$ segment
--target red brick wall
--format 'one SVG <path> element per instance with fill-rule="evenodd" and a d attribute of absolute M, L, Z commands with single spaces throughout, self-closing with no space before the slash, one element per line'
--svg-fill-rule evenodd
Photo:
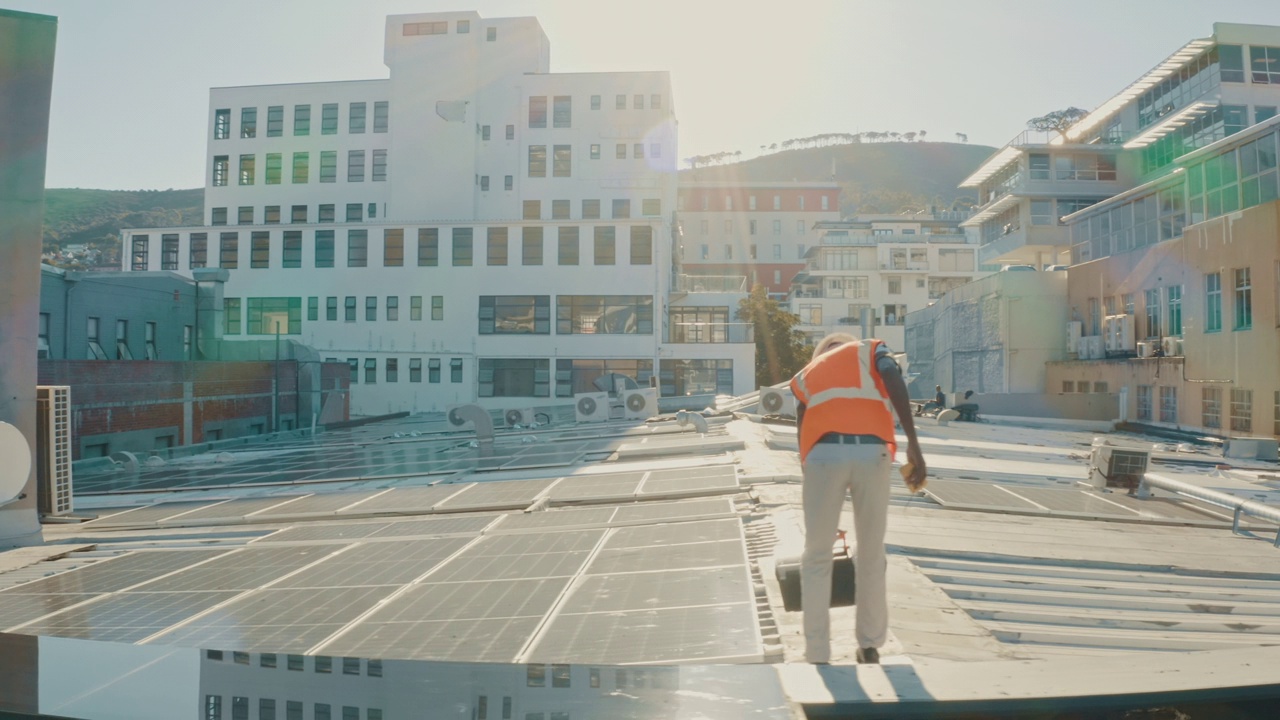
<path fill-rule="evenodd" d="M 80 437 L 175 427 L 182 428 L 179 444 L 204 443 L 203 427 L 210 422 L 271 416 L 275 365 L 268 361 L 234 362 L 67 361 L 43 359 L 39 364 L 39 385 L 71 385 L 73 436 Z M 292 417 L 298 412 L 298 363 L 284 360 L 279 365 L 280 417 Z M 346 391 L 350 383 L 346 363 L 328 363 L 321 366 L 322 389 L 344 391 L 344 418 L 350 417 Z M 184 428 L 184 398 L 192 403 L 192 428 Z M 191 383 L 190 397 L 185 396 L 185 383 Z M 73 443 L 76 459 L 80 453 L 78 443 Z M 298 417 L 297 425 L 306 424 Z"/>

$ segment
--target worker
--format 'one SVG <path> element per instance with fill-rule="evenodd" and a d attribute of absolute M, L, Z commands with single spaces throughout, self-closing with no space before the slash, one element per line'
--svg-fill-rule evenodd
<path fill-rule="evenodd" d="M 790 382 L 797 404 L 797 426 L 803 474 L 802 497 L 805 527 L 805 547 L 801 563 L 801 588 L 806 661 L 826 664 L 830 659 L 830 607 L 833 547 L 846 490 L 852 495 L 856 544 L 856 658 L 859 663 L 879 663 L 879 649 L 887 639 L 888 613 L 884 540 L 890 491 L 890 470 L 896 447 L 893 414 L 897 416 L 908 441 L 907 457 L 910 467 L 903 478 L 913 492 L 924 486 L 926 467 L 913 423 L 906 385 L 888 347 L 878 339 L 859 340 L 843 332 L 825 336 L 816 346 L 811 361 Z"/>
<path fill-rule="evenodd" d="M 938 409 L 944 409 L 946 406 L 946 398 L 945 394 L 942 390 L 940 385 L 935 385 L 935 393 L 934 402 Z"/>

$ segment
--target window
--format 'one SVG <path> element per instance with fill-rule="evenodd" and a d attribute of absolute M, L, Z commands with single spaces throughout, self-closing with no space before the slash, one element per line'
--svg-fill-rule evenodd
<path fill-rule="evenodd" d="M 758 225 L 756 219 L 752 219 L 748 221 L 748 231 L 749 235 L 756 235 Z"/>
<path fill-rule="evenodd" d="M 463 360 L 460 358 L 454 358 L 450 360 L 451 376 L 451 383 L 463 383 Z"/>
<path fill-rule="evenodd" d="M 347 261 L 347 267 L 367 267 L 368 251 L 367 231 L 362 229 L 358 230 L 352 229 L 348 231 L 347 246 L 348 244 Z"/>
<path fill-rule="evenodd" d="M 346 203 L 345 218 L 346 222 L 361 222 L 363 219 L 363 214 L 364 206 L 360 203 Z"/>
<path fill-rule="evenodd" d="M 328 135 L 336 134 L 338 129 L 338 121 L 339 105 L 335 103 L 322 104 L 322 118 L 321 135 Z"/>
<path fill-rule="evenodd" d="M 1273 117 L 1277 114 L 1277 106 L 1267 106 L 1255 105 L 1254 110 L 1255 117 L 1254 122 L 1255 124 L 1263 122 Z"/>
<path fill-rule="evenodd" d="M 302 255 L 302 235 L 301 231 L 285 231 L 283 234 L 282 247 L 282 268 L 300 268 Z M 269 235 L 263 231 L 262 233 L 254 233 L 255 236 L 260 235 Z"/>
<path fill-rule="evenodd" d="M 398 382 L 398 359 L 394 358 L 387 358 L 385 362 L 385 382 L 389 383 Z M 356 659 L 357 666 L 355 674 L 359 674 L 358 659 Z"/>
<path fill-rule="evenodd" d="M 566 664 L 554 664 L 551 666 L 552 682 L 552 688 L 570 688 L 570 666 Z"/>
<path fill-rule="evenodd" d="M 366 296 L 366 314 L 366 321 L 377 321 L 377 315 L 378 301 L 376 296 Z"/>
<path fill-rule="evenodd" d="M 241 112 L 241 129 L 240 138 L 252 138 L 256 137 L 257 107 L 244 107 Z"/>
<path fill-rule="evenodd" d="M 315 233 L 315 268 L 334 268 L 335 251 L 334 230 L 317 230 Z"/>
<path fill-rule="evenodd" d="M 219 268 L 236 269 L 238 266 L 238 233 L 232 232 L 225 232 L 220 234 L 220 259 Z"/>
<path fill-rule="evenodd" d="M 479 299 L 479 335 L 499 334 L 550 334 L 550 296 L 503 296 L 481 295 Z"/>
<path fill-rule="evenodd" d="M 254 223 L 254 206 L 240 206 L 238 209 L 238 215 L 237 224 L 245 225 Z"/>
<path fill-rule="evenodd" d="M 486 42 L 492 42 L 496 41 L 497 37 L 497 27 L 487 27 L 486 30 Z"/>
<path fill-rule="evenodd" d="M 1160 422 L 1177 424 L 1177 398 L 1175 386 L 1160 386 Z"/>
<path fill-rule="evenodd" d="M 662 359 L 659 366 L 660 388 L 663 395 L 720 394 L 733 393 L 733 361 L 712 359 L 702 360 L 672 360 Z M 619 688 L 625 686 L 626 681 L 625 670 L 619 668 L 617 680 Z"/>
<path fill-rule="evenodd" d="M 422 296 L 410 296 L 410 321 L 422 321 Z"/>
<path fill-rule="evenodd" d="M 409 362 L 409 382 L 414 383 L 422 383 L 422 362 L 421 358 L 411 358 Z"/>
<path fill-rule="evenodd" d="M 348 131 L 352 134 L 364 134 L 366 126 L 366 103 L 362 102 L 354 102 L 350 104 Z"/>
<path fill-rule="evenodd" d="M 385 182 L 387 177 L 387 150 L 383 149 L 376 149 L 372 151 L 372 172 L 371 180 L 374 182 Z"/>
<path fill-rule="evenodd" d="M 642 199 L 642 215 L 647 216 L 657 216 L 661 215 L 661 199 Z"/>
<path fill-rule="evenodd" d="M 1247 330 L 1252 328 L 1252 302 L 1250 268 L 1240 268 L 1233 271 L 1235 292 L 1234 299 L 1234 330 Z"/>
<path fill-rule="evenodd" d="M 729 308 L 725 306 L 702 307 L 673 307 L 669 309 L 669 324 L 672 343 L 723 343 L 728 341 Z"/>
<path fill-rule="evenodd" d="M 458 20 L 457 23 L 457 30 L 456 30 L 458 34 L 468 34 L 470 29 L 470 20 Z"/>
<path fill-rule="evenodd" d="M 452 263 L 453 267 L 468 266 L 473 265 L 473 233 L 471 228 L 452 228 Z"/>
<path fill-rule="evenodd" d="M 239 165 L 238 184 L 244 186 L 249 186 L 254 185 L 255 177 L 255 155 L 251 154 L 241 154 L 239 157 Z"/>
<path fill-rule="evenodd" d="M 365 174 L 364 166 L 365 160 L 365 154 L 363 150 L 348 150 L 348 161 L 347 182 L 363 182 Z"/>
<path fill-rule="evenodd" d="M 440 383 L 441 360 L 437 358 L 430 358 L 428 361 L 428 383 Z"/>
<path fill-rule="evenodd" d="M 579 265 L 580 244 L 579 227 L 559 227 L 558 232 L 558 265 Z"/>
<path fill-rule="evenodd" d="M 509 191 L 513 190 L 513 175 L 504 175 L 504 190 Z"/>
<path fill-rule="evenodd" d="M 132 264 L 131 266 L 133 271 L 145 271 L 148 269 L 149 257 L 149 235 L 134 235 L 132 241 Z"/>
<path fill-rule="evenodd" d="M 626 110 L 626 94 L 618 94 L 615 98 L 615 109 L 620 110 Z"/>
<path fill-rule="evenodd" d="M 269 205 L 264 207 L 264 224 L 279 224 L 281 219 L 281 209 L 279 205 Z"/>
<path fill-rule="evenodd" d="M 1276 390 L 1274 394 L 1273 421 L 1273 434 L 1280 435 L 1280 390 Z"/>
<path fill-rule="evenodd" d="M 584 199 L 582 202 L 582 219 L 600 219 L 601 215 L 600 203 L 600 199 Z"/>
<path fill-rule="evenodd" d="M 1232 431 L 1252 433 L 1252 390 L 1233 388 L 1231 394 L 1230 422 Z"/>
<path fill-rule="evenodd" d="M 266 153 L 265 175 L 264 182 L 267 184 L 281 184 L 282 180 L 282 154 L 278 153 Z"/>
<path fill-rule="evenodd" d="M 296 184 L 304 184 L 308 182 L 309 172 L 309 153 L 303 152 L 293 152 L 292 177 L 292 182 Z"/>
<path fill-rule="evenodd" d="M 591 144 L 589 147 L 589 158 L 592 160 L 596 160 L 600 159 L 601 153 L 601 148 L 600 144 Z"/>
<path fill-rule="evenodd" d="M 224 298 L 224 334 L 229 335 L 237 335 L 241 334 L 241 298 Z"/>
<path fill-rule="evenodd" d="M 354 296 L 346 296 L 344 299 L 344 322 L 355 322 L 357 319 L 357 298 Z"/>
<path fill-rule="evenodd" d="M 404 264 L 404 252 L 403 229 L 384 229 L 384 242 L 383 263 L 384 267 L 402 267 Z"/>
<path fill-rule="evenodd" d="M 572 117 L 572 98 L 569 96 L 555 96 L 553 99 L 553 128 L 570 128 Z"/>
<path fill-rule="evenodd" d="M 782 256 L 782 248 L 781 244 L 774 244 L 772 254 L 773 259 L 780 260 Z"/>
<path fill-rule="evenodd" d="M 490 227 L 487 231 L 487 266 L 504 266 L 508 264 L 508 252 L 509 248 L 508 237 L 508 229 L 504 227 Z"/>
<path fill-rule="evenodd" d="M 1062 393 L 1066 394 L 1070 394 L 1075 392 L 1075 382 L 1070 380 L 1063 380 L 1062 383 Z"/>
<path fill-rule="evenodd" d="M 364 384 L 376 384 L 377 380 L 377 363 L 375 358 L 366 358 L 364 362 Z M 318 666 L 319 664 L 319 658 L 317 658 L 317 672 L 319 672 Z"/>
<path fill-rule="evenodd" d="M 531 145 L 528 149 L 528 177 L 546 177 L 546 145 Z"/>
<path fill-rule="evenodd" d="M 1269 47 L 1257 45 L 1250 45 L 1250 65 L 1252 82 L 1256 84 L 1280 84 L 1280 47 Z"/>
<path fill-rule="evenodd" d="M 1146 334 L 1148 338 L 1162 338 L 1161 331 L 1160 294 L 1158 289 L 1144 291 L 1145 302 L 1146 306 Z"/>
<path fill-rule="evenodd" d="M 612 218 L 617 219 L 626 219 L 630 218 L 630 199 L 614 199 L 612 202 Z"/>
<path fill-rule="evenodd" d="M 283 122 L 284 106 L 269 106 L 267 116 L 267 137 L 280 137 L 283 133 Z"/>
<path fill-rule="evenodd" d="M 889 276 L 887 279 L 887 292 L 891 295 L 897 295 L 902 293 L 902 285 L 900 276 Z"/>
<path fill-rule="evenodd" d="M 633 143 L 633 150 L 632 159 L 644 159 L 645 156 L 644 151 L 644 143 Z"/>
<path fill-rule="evenodd" d="M 829 210 L 829 196 L 823 195 L 821 198 L 821 209 L 825 211 L 825 210 Z"/>
<path fill-rule="evenodd" d="M 350 373 L 350 383 L 354 385 L 359 383 L 360 364 L 358 358 L 348 358 L 347 361 Z M 302 665 L 300 661 L 297 670 L 303 670 Z M 294 669 L 291 662 L 290 670 Z"/>
<path fill-rule="evenodd" d="M 594 230 L 594 265 L 616 265 L 616 245 L 615 228 L 611 226 L 596 226 Z"/>
<path fill-rule="evenodd" d="M 645 105 L 645 96 L 642 94 L 635 94 L 633 97 L 633 109 L 644 109 Z"/>
<path fill-rule="evenodd" d="M 566 199 L 552 200 L 552 219 L 569 219 L 570 213 L 570 201 Z"/>
<path fill-rule="evenodd" d="M 523 227 L 522 232 L 522 265 L 543 265 L 543 227 Z"/>
<path fill-rule="evenodd" d="M 1139 385 L 1137 388 L 1137 420 L 1152 420 L 1152 386 L 1148 385 Z"/>
<path fill-rule="evenodd" d="M 96 317 L 87 317 L 86 330 L 88 349 L 86 359 L 92 359 L 104 360 L 108 358 L 100 344 L 100 319 Z"/>
<path fill-rule="evenodd" d="M 567 145 L 553 145 L 553 177 L 571 177 L 572 161 L 572 155 L 571 146 Z"/>
<path fill-rule="evenodd" d="M 204 716 L 205 720 L 222 720 L 222 698 L 218 695 L 205 695 L 205 712 Z"/>
<path fill-rule="evenodd" d="M 128 320 L 116 320 L 116 353 L 117 359 L 124 360 L 133 360 L 132 354 L 128 346 Z"/>
<path fill-rule="evenodd" d="M 1166 291 L 1168 311 L 1167 324 L 1167 334 L 1171 336 L 1180 336 L 1183 334 L 1182 325 L 1182 285 L 1175 285 L 1167 287 Z"/>
<path fill-rule="evenodd" d="M 1202 387 L 1201 391 L 1202 397 L 1202 424 L 1204 428 L 1212 429 L 1221 428 L 1221 414 L 1222 392 L 1220 388 Z"/>
<path fill-rule="evenodd" d="M 318 214 L 317 221 L 321 223 L 334 222 L 335 218 L 335 206 L 332 204 L 320 204 L 318 207 Z"/>
<path fill-rule="evenodd" d="M 270 252 L 270 246 L 269 233 L 264 231 L 256 231 L 251 233 L 251 258 L 250 267 L 260 269 L 269 268 Z"/>
<path fill-rule="evenodd" d="M 417 266 L 422 267 L 433 267 L 438 266 L 439 253 L 438 228 L 420 228 L 418 232 L 417 247 Z"/>
<path fill-rule="evenodd" d="M 338 317 L 338 298 L 335 296 L 330 296 L 326 298 L 326 321 L 336 321 Z"/>
<path fill-rule="evenodd" d="M 378 101 L 374 103 L 374 118 L 373 133 L 384 133 L 388 132 L 389 115 L 389 101 Z"/>
<path fill-rule="evenodd" d="M 294 136 L 305 136 L 309 135 L 311 109 L 310 105 L 296 105 L 294 111 L 294 125 L 293 132 Z"/>
<path fill-rule="evenodd" d="M 260 698 L 258 716 L 259 720 L 276 720 L 276 700 L 269 698 Z"/>
<path fill-rule="evenodd" d="M 224 155 L 214 156 L 213 167 L 212 185 L 218 187 L 227 185 L 229 168 L 229 156 Z"/>
<path fill-rule="evenodd" d="M 230 109 L 215 109 L 214 128 L 213 139 L 227 139 L 230 135 Z"/>
<path fill-rule="evenodd" d="M 630 265 L 653 265 L 652 228 L 648 226 L 635 226 L 630 229 Z"/>
<path fill-rule="evenodd" d="M 557 334 L 653 334 L 653 298 L 649 296 L 577 296 L 563 295 L 557 297 Z"/>
<path fill-rule="evenodd" d="M 626 159 L 626 143 L 617 143 L 615 149 L 615 159 Z"/>
<path fill-rule="evenodd" d="M 546 128 L 547 112 L 547 100 L 546 96 L 531 96 L 529 99 L 528 114 L 528 127 L 537 129 Z"/>
<path fill-rule="evenodd" d="M 443 296 L 431 296 L 431 321 L 443 321 L 444 317 L 444 300 Z"/>
<path fill-rule="evenodd" d="M 274 335 L 278 326 L 281 334 L 300 334 L 302 321 L 301 297 L 274 297 L 270 298 L 247 298 L 246 335 Z"/>
<path fill-rule="evenodd" d="M 192 233 L 190 237 L 189 258 L 189 268 L 203 268 L 207 266 L 207 233 Z"/>
<path fill-rule="evenodd" d="M 337 151 L 322 151 L 320 154 L 319 179 L 319 183 L 332 183 L 336 182 L 336 175 Z"/>

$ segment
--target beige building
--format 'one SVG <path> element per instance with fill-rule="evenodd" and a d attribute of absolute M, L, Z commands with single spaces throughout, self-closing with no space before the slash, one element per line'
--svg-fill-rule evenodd
<path fill-rule="evenodd" d="M 1280 436 L 1280 224 L 1280 172 L 1277 168 L 1280 122 L 1277 117 L 1178 159 L 1183 170 L 1065 218 L 1072 233 L 1075 254 L 1096 258 L 1070 267 L 1067 300 L 1085 338 L 1131 322 L 1132 338 L 1113 338 L 1105 358 L 1049 363 L 1046 388 L 1048 392 L 1088 392 L 1100 386 L 1124 393 L 1122 411 L 1127 419 L 1150 425 L 1221 435 Z M 1171 209 L 1169 223 L 1187 225 L 1175 238 L 1132 250 L 1133 220 L 1147 216 L 1146 206 Z"/>

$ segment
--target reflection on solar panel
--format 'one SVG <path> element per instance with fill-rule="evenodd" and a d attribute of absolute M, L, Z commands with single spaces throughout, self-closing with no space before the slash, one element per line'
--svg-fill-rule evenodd
<path fill-rule="evenodd" d="M 451 510 L 476 507 L 488 509 L 520 509 L 528 506 L 553 483 L 554 479 L 508 481 L 475 483 L 465 486 L 466 490 L 441 503 L 439 507 Z"/>
<path fill-rule="evenodd" d="M 142 551 L 102 561 L 53 576 L 7 589 L 0 594 L 0 607 L 4 606 L 12 595 L 21 594 L 89 593 L 96 594 L 113 592 L 148 581 L 206 560 L 224 555 L 225 551 L 194 550 L 190 551 Z"/>
<path fill-rule="evenodd" d="M 729 498 L 714 498 L 703 500 L 694 500 L 678 502 L 640 503 L 620 507 L 612 522 L 619 523 L 642 521 L 652 522 L 733 512 Z"/>
<path fill-rule="evenodd" d="M 420 512 L 428 511 L 447 498 L 462 491 L 465 487 L 461 485 L 440 485 L 436 486 L 401 488 L 395 488 L 375 496 L 368 500 L 343 509 L 340 514 L 371 513 Z"/>
<path fill-rule="evenodd" d="M 723 568 L 699 568 L 666 572 L 620 574 L 616 575 L 590 575 L 580 584 L 561 610 L 562 614 L 578 614 L 602 612 L 614 612 L 714 604 L 714 605 L 740 603 L 751 594 L 749 575 L 744 567 L 735 566 Z"/>
<path fill-rule="evenodd" d="M 324 493 L 311 495 L 282 506 L 260 512 L 255 515 L 256 519 L 277 516 L 287 516 L 332 513 L 371 497 L 379 492 L 360 492 Z"/>
<path fill-rule="evenodd" d="M 665 545 L 640 548 L 606 548 L 597 555 L 589 570 L 590 574 L 607 574 L 629 572 L 672 570 L 686 568 L 734 565 L 746 565 L 746 560 L 742 542 L 738 540 L 728 540 L 693 544 Z"/>
<path fill-rule="evenodd" d="M 762 651 L 754 606 L 750 602 L 709 606 L 581 615 L 559 615 L 527 656 L 533 662 L 613 663 L 695 661 L 759 661 Z"/>
<path fill-rule="evenodd" d="M 428 541 L 394 541 L 360 544 L 344 552 L 333 555 L 321 562 L 286 578 L 272 587 L 285 588 L 327 588 L 366 585 L 403 585 L 411 582 L 467 544 L 470 538 L 442 538 Z"/>
<path fill-rule="evenodd" d="M 734 489 L 738 488 L 736 470 L 732 465 L 706 468 L 692 468 L 651 472 L 640 488 L 641 493 L 650 495 L 697 492 L 702 493 L 717 489 Z"/>
<path fill-rule="evenodd" d="M 258 512 L 279 507 L 278 512 L 284 512 L 290 501 L 298 499 L 299 496 L 275 496 L 231 500 L 180 515 L 166 520 L 162 520 L 160 524 L 177 523 L 184 523 L 214 519 L 238 518 Z"/>
<path fill-rule="evenodd" d="M 236 592 L 164 593 L 129 592 L 106 597 L 99 601 L 57 614 L 21 628 L 21 633 L 128 643 L 136 642 L 235 596 Z"/>

